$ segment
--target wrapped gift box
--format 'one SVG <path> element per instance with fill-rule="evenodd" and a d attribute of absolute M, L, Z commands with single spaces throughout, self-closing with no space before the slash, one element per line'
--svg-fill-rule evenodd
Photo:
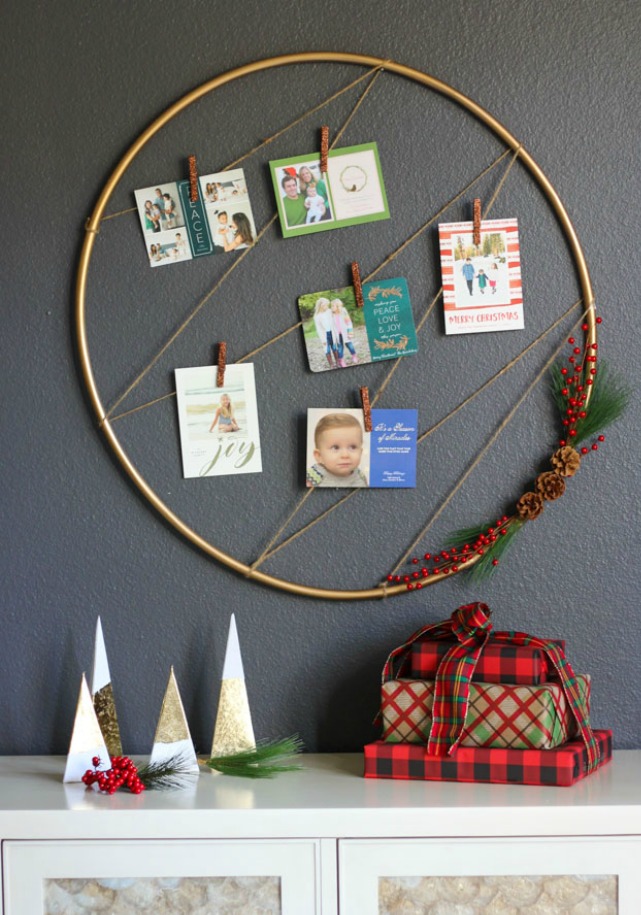
<path fill-rule="evenodd" d="M 537 647 L 512 645 L 506 642 L 494 641 L 490 638 L 480 656 L 472 679 L 479 682 L 514 684 L 537 685 L 555 678 L 555 672 L 544 651 Z M 437 640 L 426 638 L 412 644 L 410 663 L 411 676 L 418 679 L 434 680 L 441 660 L 450 648 L 458 642 L 450 640 Z M 564 641 L 554 641 L 563 651 L 565 646 Z"/>
<path fill-rule="evenodd" d="M 584 743 L 579 739 L 552 750 L 525 750 L 471 747 L 459 747 L 448 757 L 427 756 L 425 745 L 403 743 L 397 744 L 381 741 L 368 744 L 364 747 L 365 762 L 364 777 L 369 778 L 387 778 L 521 784 L 567 786 L 587 776 L 587 751 Z M 593 732 L 598 744 L 600 757 L 599 767 L 612 758 L 612 732 L 608 730 L 597 730 Z"/>
<path fill-rule="evenodd" d="M 472 683 L 470 687 L 469 704 L 462 736 L 459 746 L 525 749 L 550 749 L 560 746 L 577 733 L 574 717 L 559 683 L 547 683 L 536 686 Z M 434 681 L 400 679 L 388 681 L 382 685 L 381 713 L 383 724 L 383 741 L 427 744 L 431 727 L 435 685 Z M 589 712 L 590 677 L 578 674 L 577 680 Z"/>

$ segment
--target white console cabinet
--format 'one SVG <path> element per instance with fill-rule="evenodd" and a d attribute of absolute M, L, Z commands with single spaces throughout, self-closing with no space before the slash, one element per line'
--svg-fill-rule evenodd
<path fill-rule="evenodd" d="M 287 915 L 380 915 L 411 911 L 481 915 L 501 911 L 639 915 L 641 911 L 641 751 L 617 751 L 611 764 L 572 787 L 554 788 L 363 779 L 361 754 L 304 755 L 304 770 L 256 782 L 203 772 L 190 788 L 180 791 L 104 796 L 61 781 L 65 760 L 53 757 L 7 757 L 0 759 L 0 836 L 2 840 L 3 912 L 7 915 L 74 915 L 78 913 L 188 915 L 275 913 Z"/>

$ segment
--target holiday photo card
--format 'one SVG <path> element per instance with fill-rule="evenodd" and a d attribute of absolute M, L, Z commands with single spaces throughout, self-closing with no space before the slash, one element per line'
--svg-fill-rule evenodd
<path fill-rule="evenodd" d="M 328 173 L 321 175 L 319 154 L 315 153 L 272 161 L 270 167 L 282 233 L 284 238 L 385 219 L 390 216 L 376 143 L 370 143 L 328 151 Z"/>
<path fill-rule="evenodd" d="M 299 297 L 298 302 L 310 370 L 317 372 L 411 355 L 418 353 L 418 344 L 407 284 L 404 277 L 375 283 L 364 283 L 362 288 L 364 304 L 362 308 L 357 305 L 353 286 L 307 294 Z"/>
<path fill-rule="evenodd" d="M 149 262 L 152 267 L 170 264 L 212 254 L 230 252 L 250 246 L 255 241 L 256 231 L 243 169 L 231 170 L 199 177 L 199 197 L 195 202 L 191 202 L 189 180 L 171 182 L 134 191 Z"/>
<path fill-rule="evenodd" d="M 400 409 L 371 410 L 372 432 L 365 432 L 363 411 L 358 409 L 331 409 L 309 408 L 307 414 L 306 487 L 357 488 L 414 488 L 416 484 L 417 434 L 417 410 Z"/>
<path fill-rule="evenodd" d="M 227 365 L 223 385 L 217 386 L 217 366 L 210 366 L 175 369 L 176 392 L 184 478 L 262 472 L 262 466 L 253 364 Z"/>
<path fill-rule="evenodd" d="M 479 245 L 474 245 L 473 226 L 471 222 L 439 224 L 439 240 L 442 274 L 445 329 L 446 334 L 455 334 L 523 329 L 524 325 L 518 224 L 516 219 L 482 220 Z"/>

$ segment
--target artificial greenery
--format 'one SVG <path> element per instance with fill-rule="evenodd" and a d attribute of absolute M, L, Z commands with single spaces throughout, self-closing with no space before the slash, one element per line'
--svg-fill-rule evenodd
<path fill-rule="evenodd" d="M 283 739 L 259 741 L 256 747 L 230 755 L 213 757 L 206 761 L 206 765 L 224 774 L 252 778 L 263 778 L 270 777 L 281 772 L 302 769 L 301 763 L 286 762 L 303 751 L 303 743 L 297 734 Z"/>

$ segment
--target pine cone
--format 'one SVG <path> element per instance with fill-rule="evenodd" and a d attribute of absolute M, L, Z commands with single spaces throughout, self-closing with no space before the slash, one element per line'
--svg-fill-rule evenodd
<path fill-rule="evenodd" d="M 525 492 L 519 499 L 516 504 L 516 511 L 519 517 L 523 520 L 534 520 L 540 515 L 544 507 L 544 502 L 542 496 L 535 492 Z"/>
<path fill-rule="evenodd" d="M 564 494 L 566 486 L 564 479 L 558 472 L 554 471 L 541 473 L 536 479 L 535 484 L 536 491 L 545 501 L 554 501 Z"/>
<path fill-rule="evenodd" d="M 551 463 L 555 471 L 563 477 L 571 477 L 576 473 L 580 466 L 581 458 L 578 452 L 570 446 L 564 446 L 555 452 L 551 458 Z"/>

